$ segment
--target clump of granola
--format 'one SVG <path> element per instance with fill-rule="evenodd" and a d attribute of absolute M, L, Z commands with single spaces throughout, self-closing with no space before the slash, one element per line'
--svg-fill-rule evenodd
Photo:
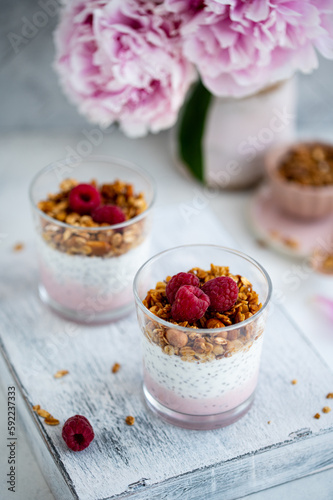
<path fill-rule="evenodd" d="M 324 186 L 333 184 L 333 148 L 327 145 L 315 144 L 300 144 L 290 149 L 286 155 L 282 159 L 278 171 L 280 176 L 288 181 L 297 183 L 306 186 Z"/>
<path fill-rule="evenodd" d="M 112 183 L 99 185 L 94 179 L 88 184 L 80 184 L 74 179 L 65 179 L 60 185 L 60 192 L 49 195 L 47 199 L 40 201 L 37 205 L 40 210 L 55 220 L 54 225 L 41 217 L 42 237 L 50 246 L 62 252 L 70 254 L 78 254 L 88 256 L 111 257 L 121 255 L 142 242 L 145 236 L 145 221 L 141 220 L 121 229 L 112 229 L 111 221 L 114 224 L 132 219 L 136 217 L 147 209 L 147 204 L 143 193 L 135 194 L 133 185 L 117 180 Z M 72 227 L 67 227 L 57 224 L 57 222 L 63 222 Z M 71 195 L 76 190 L 75 194 L 73 203 Z M 99 208 L 95 206 L 99 199 Z M 77 213 L 72 209 L 77 206 Z M 80 186 L 85 188 L 77 190 Z"/>
<path fill-rule="evenodd" d="M 49 412 L 41 408 L 40 405 L 35 405 L 32 408 L 41 418 L 45 418 L 44 419 L 45 424 L 52 426 L 54 426 L 59 425 L 60 421 L 52 416 Z"/>
<path fill-rule="evenodd" d="M 147 315 L 145 333 L 149 341 L 160 346 L 166 354 L 180 356 L 183 361 L 207 361 L 230 356 L 241 349 L 249 348 L 252 343 L 261 336 L 263 328 L 250 324 L 228 331 L 215 330 L 243 322 L 259 311 L 262 306 L 257 293 L 253 290 L 252 285 L 244 276 L 230 274 L 228 267 L 216 266 L 212 264 L 210 270 L 206 271 L 199 268 L 194 268 L 188 271 L 199 279 L 199 285 L 201 289 L 208 281 L 224 276 L 232 278 L 238 287 L 238 295 L 237 300 L 231 308 L 223 312 L 219 312 L 209 307 L 201 318 L 195 321 L 176 321 L 172 316 L 172 306 L 167 298 L 166 289 L 168 284 L 172 278 L 168 276 L 165 281 L 157 283 L 155 289 L 149 290 L 142 304 L 158 318 L 178 326 L 190 328 L 194 331 L 190 333 L 162 325 L 158 320 L 153 321 Z M 209 333 L 199 331 L 203 329 L 210 329 Z"/>

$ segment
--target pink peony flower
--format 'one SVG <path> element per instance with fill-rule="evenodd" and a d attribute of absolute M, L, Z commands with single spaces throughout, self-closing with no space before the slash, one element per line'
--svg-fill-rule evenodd
<path fill-rule="evenodd" d="M 73 102 L 78 105 L 79 111 L 93 122 L 105 127 L 117 120 L 124 132 L 130 136 L 141 136 L 150 131 L 155 132 L 173 125 L 188 89 L 195 76 L 195 70 L 182 53 L 178 29 L 179 23 L 177 15 L 166 11 L 161 0 L 71 0 L 63 9 L 60 21 L 55 33 L 56 53 L 55 65 L 64 91 Z"/>
<path fill-rule="evenodd" d="M 315 300 L 322 310 L 326 313 L 329 318 L 333 321 L 333 300 L 322 296 L 317 296 L 316 295 Z"/>
<path fill-rule="evenodd" d="M 326 57 L 333 58 L 333 0 L 166 0 L 166 5 L 169 10 L 182 16 L 183 21 L 181 31 L 184 38 L 184 55 L 196 65 L 205 86 L 215 95 L 240 97 L 254 93 L 266 86 L 290 77 L 298 70 L 308 73 L 318 66 L 315 48 Z"/>

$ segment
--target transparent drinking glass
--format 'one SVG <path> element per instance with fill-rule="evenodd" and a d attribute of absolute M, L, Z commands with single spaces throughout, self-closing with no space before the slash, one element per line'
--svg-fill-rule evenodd
<path fill-rule="evenodd" d="M 118 319 L 134 308 L 133 281 L 136 272 L 149 256 L 150 246 L 151 216 L 155 195 L 154 182 L 148 173 L 130 162 L 106 157 L 90 157 L 76 162 L 69 159 L 53 163 L 45 168 L 33 179 L 30 189 L 30 197 L 35 225 L 39 268 L 40 273 L 39 292 L 41 299 L 53 309 L 68 319 L 85 323 L 105 323 Z M 80 183 L 88 183 L 95 179 L 98 185 L 107 184 L 120 180 L 133 185 L 135 193 L 144 193 L 147 209 L 135 217 L 124 222 L 110 226 L 88 227 L 80 227 L 80 219 L 70 224 L 57 220 L 38 208 L 38 203 L 48 197 L 49 193 L 59 193 L 59 183 L 68 178 L 73 178 Z"/>
<path fill-rule="evenodd" d="M 213 245 L 186 245 L 167 250 L 151 258 L 139 270 L 134 281 L 134 291 L 139 325 L 142 332 L 143 364 L 143 392 L 148 407 L 155 413 L 170 423 L 190 429 L 212 429 L 229 425 L 243 416 L 251 408 L 257 384 L 265 323 L 272 290 L 271 281 L 267 273 L 259 263 L 241 252 L 227 248 Z M 258 293 L 262 306 L 260 310 L 247 319 L 231 326 L 211 329 L 196 329 L 180 326 L 161 319 L 148 310 L 142 302 L 150 289 L 154 289 L 157 282 L 163 281 L 166 277 L 198 267 L 204 270 L 210 269 L 211 263 L 217 266 L 229 266 L 231 273 L 247 278 L 253 284 L 253 290 Z M 180 349 L 166 344 L 163 348 L 159 339 L 166 338 L 168 330 L 173 330 L 173 335 L 189 336 L 198 333 L 211 343 L 211 353 L 199 355 L 186 346 Z"/>

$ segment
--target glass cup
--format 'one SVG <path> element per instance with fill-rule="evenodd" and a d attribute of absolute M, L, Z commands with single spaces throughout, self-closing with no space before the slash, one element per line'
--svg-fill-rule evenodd
<path fill-rule="evenodd" d="M 219 428 L 233 423 L 247 413 L 253 403 L 258 377 L 264 331 L 269 303 L 272 291 L 271 281 L 266 271 L 253 259 L 238 251 L 214 245 L 186 245 L 167 250 L 151 258 L 137 272 L 134 282 L 134 291 L 138 319 L 142 334 L 143 360 L 143 392 L 148 407 L 155 413 L 168 422 L 185 428 L 202 430 Z M 262 308 L 252 316 L 242 322 L 222 328 L 194 329 L 173 324 L 158 317 L 146 308 L 142 302 L 150 289 L 154 289 L 157 282 L 163 281 L 166 277 L 198 267 L 205 270 L 210 269 L 211 263 L 218 266 L 229 266 L 231 273 L 245 277 L 253 284 L 253 290 L 258 293 Z M 167 343 L 167 332 L 172 329 L 174 335 L 184 339 L 184 333 L 188 337 L 196 333 L 209 340 L 211 352 L 199 355 L 187 346 L 177 349 Z M 164 348 L 160 346 L 163 337 Z"/>
<path fill-rule="evenodd" d="M 148 259 L 150 248 L 151 214 L 155 196 L 154 180 L 144 170 L 126 161 L 104 157 L 90 157 L 79 161 L 66 160 L 53 163 L 45 168 L 33 179 L 30 189 L 30 196 L 37 235 L 37 247 L 40 276 L 39 293 L 42 300 L 57 312 L 68 319 L 83 323 L 99 324 L 116 320 L 128 313 L 134 305 L 132 286 L 136 271 Z M 144 193 L 147 204 L 147 209 L 135 217 L 124 222 L 110 226 L 91 227 L 79 226 L 83 218 L 73 219 L 70 224 L 55 219 L 37 208 L 39 202 L 47 199 L 49 193 L 59 193 L 59 184 L 67 178 L 73 178 L 80 183 L 88 183 L 95 179 L 98 185 L 111 183 L 117 180 L 132 184 L 136 193 Z"/>

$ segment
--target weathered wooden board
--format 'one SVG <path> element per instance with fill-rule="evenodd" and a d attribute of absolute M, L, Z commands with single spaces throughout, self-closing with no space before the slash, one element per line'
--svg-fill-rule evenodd
<path fill-rule="evenodd" d="M 5 385 L 14 383 L 20 396 L 21 415 L 43 473 L 57 499 L 95 500 L 133 497 L 137 499 L 221 499 L 232 499 L 333 466 L 333 411 L 317 420 L 312 416 L 330 401 L 325 399 L 327 392 L 333 392 L 333 374 L 282 311 L 275 307 L 269 319 L 265 343 L 259 384 L 254 405 L 248 415 L 230 427 L 215 431 L 200 432 L 183 430 L 164 423 L 151 414 L 144 406 L 141 388 L 140 336 L 134 313 L 118 323 L 103 327 L 85 327 L 64 321 L 51 313 L 39 301 L 36 295 L 36 269 L 33 252 L 13 256 L 3 252 L 0 267 L 1 278 L 0 297 L 1 352 L 0 363 L 1 379 Z M 177 209 L 168 212 L 170 223 L 159 213 L 155 227 L 155 239 L 157 247 L 164 248 L 187 242 L 209 242 L 234 246 L 232 240 L 219 225 L 210 211 L 202 211 L 187 224 Z M 87 450 L 76 454 L 69 451 L 62 440 L 60 427 L 47 427 L 31 410 L 32 404 L 39 404 L 63 422 L 75 413 L 81 413 L 91 421 L 97 437 Z M 62 379 L 54 380 L 53 375 L 58 369 L 68 369 L 70 374 Z M 123 419 L 128 415 L 135 415 L 136 425 L 127 427 Z M 109 370 L 115 361 L 123 366 L 116 376 Z M 297 385 L 290 384 L 293 378 L 299 379 Z"/>

